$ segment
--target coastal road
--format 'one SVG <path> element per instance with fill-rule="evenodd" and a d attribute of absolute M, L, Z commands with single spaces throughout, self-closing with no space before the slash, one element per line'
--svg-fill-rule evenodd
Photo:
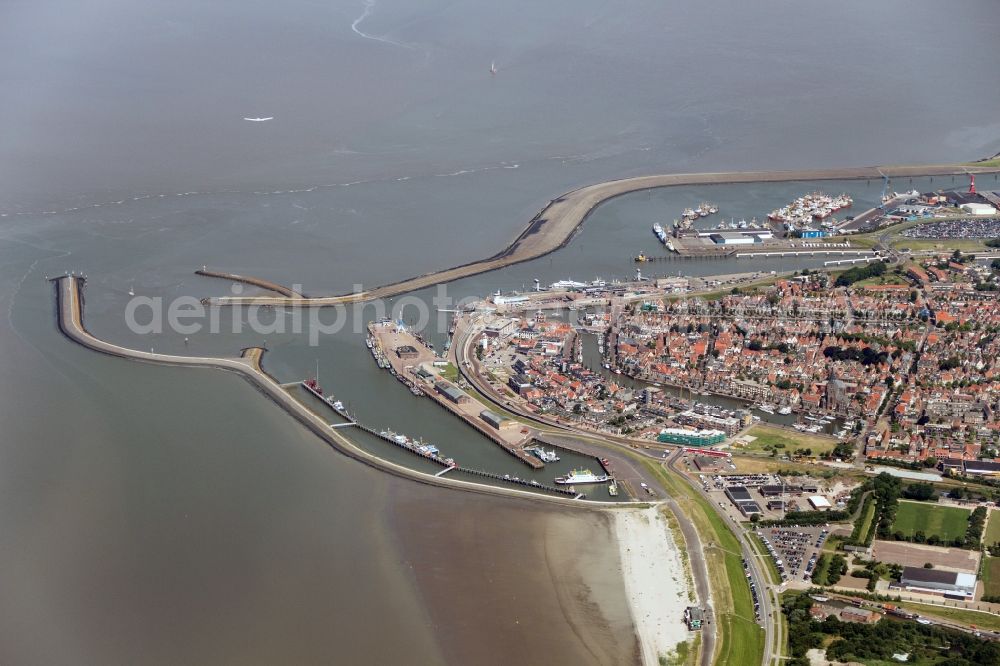
<path fill-rule="evenodd" d="M 762 570 L 757 550 L 748 542 L 749 538 L 742 526 L 731 518 L 727 512 L 716 510 L 711 497 L 683 470 L 678 467 L 684 452 L 679 448 L 676 453 L 668 459 L 667 466 L 707 499 L 712 507 L 723 519 L 727 526 L 740 541 L 742 549 L 742 556 L 747 563 L 751 578 L 758 592 L 758 600 L 760 604 L 760 614 L 765 632 L 765 646 L 762 662 L 763 666 L 769 666 L 776 657 L 779 661 L 782 647 L 780 631 L 780 619 L 776 620 L 773 614 L 777 607 L 777 597 Z"/>

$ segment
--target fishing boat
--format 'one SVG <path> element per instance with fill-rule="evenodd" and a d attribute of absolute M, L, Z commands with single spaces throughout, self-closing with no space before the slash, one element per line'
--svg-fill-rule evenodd
<path fill-rule="evenodd" d="M 535 447 L 529 450 L 530 452 L 543 462 L 548 463 L 558 462 L 560 459 L 555 450 L 547 451 L 540 447 Z"/>

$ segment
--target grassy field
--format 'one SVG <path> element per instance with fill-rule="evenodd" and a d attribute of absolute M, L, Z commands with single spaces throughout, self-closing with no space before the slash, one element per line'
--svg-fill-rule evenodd
<path fill-rule="evenodd" d="M 983 571 L 984 595 L 995 596 L 1000 596 L 1000 557 L 986 557 L 983 562 Z"/>
<path fill-rule="evenodd" d="M 966 252 L 983 251 L 987 249 L 984 240 L 972 239 L 918 239 L 900 236 L 892 239 L 889 243 L 896 249 L 907 248 L 914 251 L 920 251 L 931 250 L 945 252 L 951 252 L 957 249 Z"/>
<path fill-rule="evenodd" d="M 826 468 L 811 464 L 783 460 L 757 454 L 755 455 L 734 455 L 733 462 L 737 468 L 737 472 L 743 474 L 762 473 L 795 472 L 820 478 L 839 479 L 849 479 L 862 476 L 861 472 L 854 470 Z"/>
<path fill-rule="evenodd" d="M 892 273 L 889 273 L 870 278 L 856 282 L 853 286 L 856 287 L 887 285 L 906 285 L 911 284 L 903 277 Z"/>
<path fill-rule="evenodd" d="M 905 608 L 921 615 L 932 616 L 961 623 L 974 625 L 979 628 L 987 629 L 993 631 L 1000 631 L 1000 617 L 994 614 L 961 608 L 947 607 L 910 602 L 895 603 L 895 605 Z"/>
<path fill-rule="evenodd" d="M 770 452 L 775 449 L 781 454 L 791 455 L 796 449 L 810 449 L 813 456 L 817 456 L 834 448 L 837 442 L 831 437 L 812 435 L 777 427 L 766 425 L 755 425 L 747 431 L 746 435 L 756 438 L 749 445 L 736 449 L 751 452 Z"/>
<path fill-rule="evenodd" d="M 851 533 L 851 537 L 856 540 L 863 543 L 867 541 L 868 533 L 872 528 L 872 524 L 875 518 L 875 511 L 878 507 L 876 506 L 874 497 L 870 495 L 861 506 L 861 515 L 858 520 L 854 525 L 854 529 Z"/>
<path fill-rule="evenodd" d="M 831 557 L 832 556 L 825 554 L 821 554 L 818 559 L 815 568 L 812 573 L 812 583 L 819 585 L 826 585 Z"/>
<path fill-rule="evenodd" d="M 868 501 L 863 506 L 863 513 L 858 524 L 859 526 L 856 533 L 858 541 L 866 542 L 868 534 L 871 529 L 877 506 L 875 501 Z"/>
<path fill-rule="evenodd" d="M 872 248 L 877 242 L 877 236 L 866 234 L 859 235 L 835 236 L 827 237 L 824 241 L 831 244 L 838 244 L 849 241 L 853 249 L 859 249 Z"/>
<path fill-rule="evenodd" d="M 965 534 L 967 526 L 967 519 L 971 512 L 967 509 L 916 502 L 900 501 L 893 526 L 892 531 L 901 531 L 904 535 L 911 536 L 920 530 L 927 536 L 936 535 L 944 541 L 950 541 Z"/>
<path fill-rule="evenodd" d="M 987 545 L 991 545 L 994 543 L 1000 542 L 1000 510 L 995 509 L 990 512 L 984 536 L 984 543 Z"/>
<path fill-rule="evenodd" d="M 677 475 L 669 472 L 656 462 L 643 458 L 642 463 L 656 475 L 687 517 L 691 519 L 702 539 L 713 598 L 714 614 L 717 632 L 715 663 L 750 666 L 760 664 L 764 648 L 765 633 L 754 621 L 753 605 L 748 583 L 742 566 L 740 542 L 704 497 Z"/>

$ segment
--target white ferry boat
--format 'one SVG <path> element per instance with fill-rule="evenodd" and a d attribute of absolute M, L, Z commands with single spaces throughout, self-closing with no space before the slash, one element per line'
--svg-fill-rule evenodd
<path fill-rule="evenodd" d="M 610 477 L 607 475 L 597 475 L 588 469 L 580 469 L 576 470 L 572 470 L 569 474 L 554 478 L 555 483 L 562 485 L 591 484 L 594 483 L 602 483 L 608 481 Z"/>

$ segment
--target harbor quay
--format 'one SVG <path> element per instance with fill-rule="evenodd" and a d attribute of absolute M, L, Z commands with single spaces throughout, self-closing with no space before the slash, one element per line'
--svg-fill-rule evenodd
<path fill-rule="evenodd" d="M 235 372 L 256 387 L 268 398 L 332 448 L 354 460 L 399 477 L 430 485 L 457 490 L 547 502 L 569 507 L 594 506 L 593 502 L 579 502 L 584 496 L 562 490 L 528 486 L 533 484 L 519 483 L 496 474 L 477 470 L 455 470 L 453 476 L 427 474 L 376 455 L 360 447 L 343 433 L 345 424 L 330 424 L 314 410 L 308 407 L 261 367 L 265 349 L 247 347 L 239 357 L 202 357 L 174 355 L 129 348 L 100 339 L 91 334 L 84 325 L 84 300 L 82 292 L 85 281 L 82 277 L 69 274 L 50 279 L 55 288 L 57 326 L 67 338 L 91 350 L 118 358 L 163 365 L 216 369 Z M 602 502 L 600 507 L 615 508 L 615 503 Z M 452 478 L 466 473 L 470 478 Z"/>
<path fill-rule="evenodd" d="M 456 368 L 445 358 L 441 358 L 416 334 L 401 323 L 383 320 L 369 325 L 369 341 L 373 357 L 380 366 L 390 372 L 416 395 L 426 396 L 464 421 L 504 450 L 533 469 L 541 469 L 544 465 L 541 459 L 528 452 L 538 433 L 536 429 L 525 426 L 487 409 L 452 381 L 457 375 L 445 376 L 445 370 Z"/>

